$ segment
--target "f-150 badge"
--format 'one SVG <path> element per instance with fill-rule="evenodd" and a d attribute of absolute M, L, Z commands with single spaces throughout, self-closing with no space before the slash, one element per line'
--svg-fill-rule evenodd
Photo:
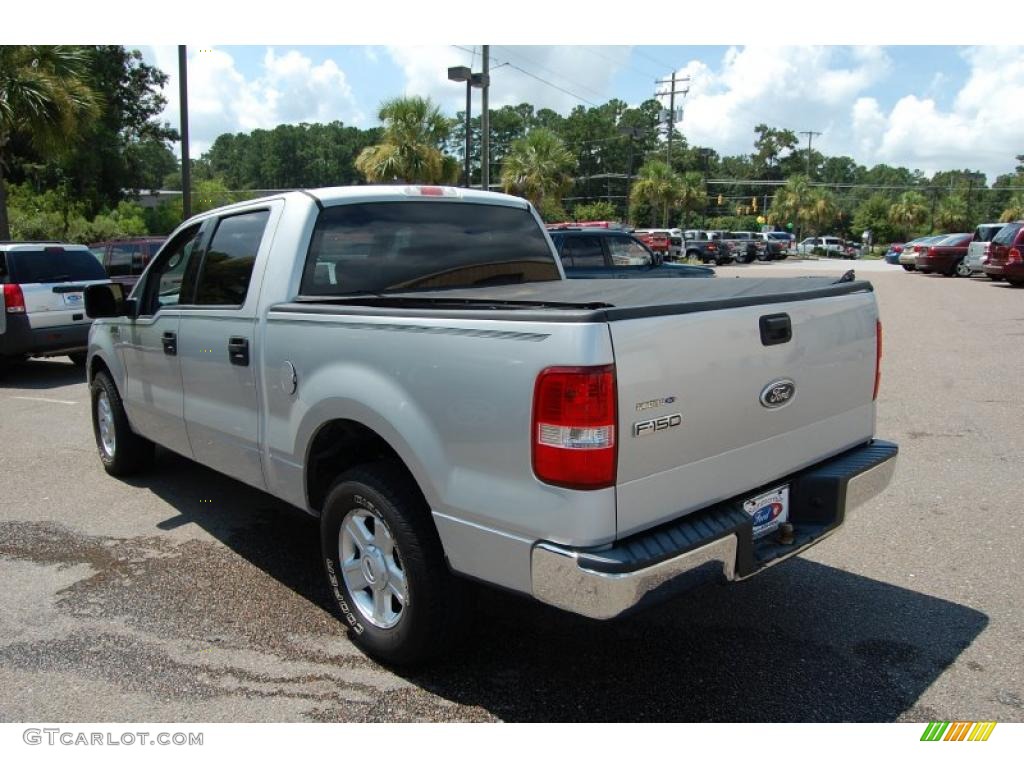
<path fill-rule="evenodd" d="M 669 415 L 648 420 L 637 422 L 633 426 L 633 437 L 639 437 L 654 434 L 654 433 L 681 425 L 682 419 L 681 413 L 674 413 Z"/>

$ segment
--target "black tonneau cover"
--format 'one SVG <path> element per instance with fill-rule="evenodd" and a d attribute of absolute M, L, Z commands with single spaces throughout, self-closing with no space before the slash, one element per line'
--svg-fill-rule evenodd
<path fill-rule="evenodd" d="M 780 278 L 732 278 L 709 280 L 571 280 L 470 288 L 418 291 L 339 297 L 302 296 L 291 302 L 273 306 L 270 311 L 292 313 L 379 315 L 413 317 L 459 317 L 556 322 L 601 322 L 652 316 L 710 311 L 746 306 L 798 301 L 874 290 L 869 282 L 860 280 L 837 281 L 834 277 L 801 276 Z"/>

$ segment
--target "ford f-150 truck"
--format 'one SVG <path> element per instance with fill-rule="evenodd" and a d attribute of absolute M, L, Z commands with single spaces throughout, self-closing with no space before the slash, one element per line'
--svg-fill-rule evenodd
<path fill-rule="evenodd" d="M 511 196 L 441 187 L 373 186 L 290 192 L 205 212 L 175 230 L 127 298 L 120 285 L 89 286 L 84 299 L 92 324 L 87 365 L 96 445 L 104 468 L 116 477 L 140 470 L 152 460 L 154 442 L 266 492 L 319 517 L 324 575 L 356 645 L 390 663 L 413 664 L 448 648 L 468 576 L 589 617 L 606 620 L 705 579 L 746 579 L 819 541 L 842 525 L 851 510 L 887 486 L 895 465 L 897 446 L 874 438 L 882 334 L 872 286 L 852 276 L 697 280 L 566 280 L 550 239 L 531 204 Z"/>

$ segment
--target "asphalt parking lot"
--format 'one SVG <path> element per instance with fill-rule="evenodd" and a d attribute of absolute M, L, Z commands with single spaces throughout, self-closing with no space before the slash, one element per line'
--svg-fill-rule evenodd
<path fill-rule="evenodd" d="M 366 659 L 348 642 L 320 578 L 316 522 L 270 497 L 169 453 L 160 453 L 156 470 L 126 483 L 106 476 L 95 454 L 84 374 L 64 359 L 32 361 L 0 382 L 0 719 L 40 721 L 477 720 L 889 721 L 1024 720 L 1024 532 L 1021 467 L 1024 462 L 1024 412 L 1019 403 L 1024 373 L 1024 291 L 987 281 L 909 274 L 879 262 L 782 263 L 719 268 L 719 276 L 857 270 L 876 285 L 886 335 L 877 435 L 901 443 L 900 463 L 894 483 L 827 542 L 745 583 L 708 587 L 620 623 L 595 623 L 485 588 L 476 592 L 477 613 L 464 642 L 442 663 L 414 674 L 396 674 Z"/>

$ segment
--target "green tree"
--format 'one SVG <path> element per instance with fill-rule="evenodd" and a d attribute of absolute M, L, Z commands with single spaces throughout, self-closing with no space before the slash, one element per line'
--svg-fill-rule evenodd
<path fill-rule="evenodd" d="M 911 190 L 903 193 L 896 202 L 889 209 L 889 220 L 903 236 L 904 240 L 908 239 L 911 233 L 923 224 L 928 216 L 928 209 L 927 200 L 920 193 Z"/>
<path fill-rule="evenodd" d="M 806 176 L 798 175 L 790 178 L 785 185 L 778 190 L 773 199 L 768 214 L 768 219 L 771 224 L 784 225 L 795 222 L 799 226 L 803 219 L 804 211 L 810 199 L 813 190 L 810 186 Z"/>
<path fill-rule="evenodd" d="M 678 203 L 682 194 L 683 184 L 680 178 L 667 163 L 655 159 L 648 160 L 640 170 L 631 190 L 631 203 L 646 203 L 652 207 L 652 226 L 657 226 L 656 213 L 660 208 L 663 228 L 668 226 L 668 216 L 670 207 Z"/>
<path fill-rule="evenodd" d="M 950 232 L 961 232 L 969 228 L 973 228 L 973 224 L 969 220 L 968 202 L 965 196 L 958 191 L 943 198 L 939 204 L 936 212 L 935 219 L 940 228 Z"/>
<path fill-rule="evenodd" d="M 798 143 L 797 135 L 791 129 L 778 129 L 762 123 L 753 128 L 757 137 L 754 142 L 755 152 L 753 162 L 758 171 L 761 178 L 777 178 L 775 170 L 780 157 L 784 153 L 789 154 L 795 149 Z"/>
<path fill-rule="evenodd" d="M 572 182 L 571 172 L 575 165 L 574 158 L 563 142 L 552 130 L 536 127 L 525 136 L 513 142 L 502 166 L 501 183 L 505 192 L 522 196 L 539 208 L 546 198 L 559 200 Z"/>
<path fill-rule="evenodd" d="M 686 172 L 680 180 L 679 195 L 676 203 L 682 211 L 682 228 L 687 227 L 690 221 L 689 214 L 696 213 L 706 208 L 708 198 L 704 182 L 699 172 Z"/>
<path fill-rule="evenodd" d="M 1011 197 L 1008 205 L 1005 210 L 1001 213 L 999 220 L 1002 222 L 1009 222 L 1024 219 L 1024 193 L 1018 192 Z"/>
<path fill-rule="evenodd" d="M 889 211 L 891 204 L 890 198 L 882 193 L 874 193 L 860 203 L 855 210 L 852 221 L 853 230 L 858 233 L 869 229 L 872 233 L 874 243 L 890 242 L 900 235 L 889 219 Z"/>
<path fill-rule="evenodd" d="M 831 229 L 837 220 L 840 211 L 833 194 L 825 189 L 813 189 L 800 212 L 800 221 L 805 226 L 815 235 L 822 235 Z"/>
<path fill-rule="evenodd" d="M 382 104 L 377 116 L 384 124 L 382 143 L 364 148 L 355 160 L 355 167 L 371 182 L 403 182 L 433 184 L 455 182 L 459 173 L 458 161 L 442 151 L 452 126 L 452 121 L 442 115 L 439 107 L 429 98 L 414 96 L 389 99 Z"/>
<path fill-rule="evenodd" d="M 4 167 L 7 160 L 5 148 L 13 136 L 21 135 L 43 156 L 57 155 L 66 144 L 77 138 L 98 112 L 96 95 L 86 82 L 87 60 L 81 48 L 65 46 L 0 46 L 0 240 L 11 239 L 7 209 Z"/>
<path fill-rule="evenodd" d="M 618 217 L 618 212 L 614 204 L 608 201 L 597 201 L 592 203 L 578 204 L 573 211 L 573 219 L 576 221 L 609 221 L 614 220 Z"/>

